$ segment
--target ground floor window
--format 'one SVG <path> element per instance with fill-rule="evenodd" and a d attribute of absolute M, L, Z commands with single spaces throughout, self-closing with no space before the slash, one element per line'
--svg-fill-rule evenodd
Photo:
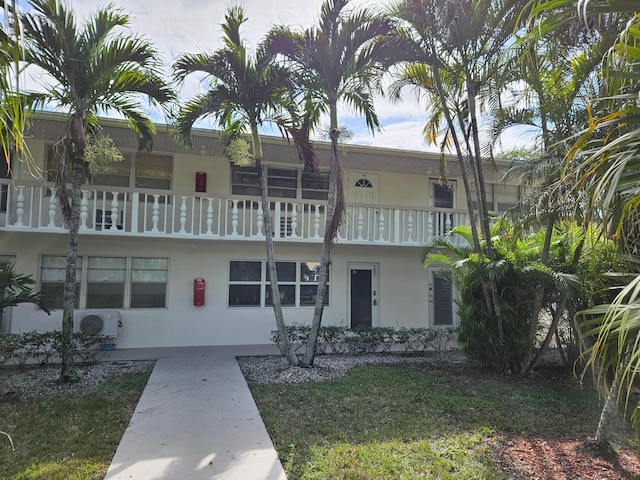
<path fill-rule="evenodd" d="M 75 308 L 105 309 L 148 308 L 166 308 L 166 302 L 168 278 L 168 258 L 105 257 L 78 257 L 76 268 L 76 293 Z M 40 288 L 43 295 L 55 309 L 63 309 L 63 295 L 66 266 L 66 256 L 43 256 L 41 261 Z"/>
<path fill-rule="evenodd" d="M 229 276 L 229 292 L 228 303 L 230 307 L 257 307 L 272 306 L 273 300 L 270 276 L 265 261 L 230 261 Z M 286 307 L 315 306 L 318 285 L 320 262 L 288 261 L 286 262 L 276 262 L 276 269 L 280 294 L 281 304 Z M 329 288 L 325 299 L 325 305 L 329 305 Z"/>

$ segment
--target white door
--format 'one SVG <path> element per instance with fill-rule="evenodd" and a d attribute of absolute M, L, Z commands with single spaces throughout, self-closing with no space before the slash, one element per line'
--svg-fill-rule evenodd
<path fill-rule="evenodd" d="M 360 173 L 351 173 L 349 176 L 349 199 L 351 203 L 368 204 L 378 204 L 378 174 Z"/>
<path fill-rule="evenodd" d="M 378 325 L 378 309 L 379 297 L 377 275 L 377 265 L 371 264 L 348 264 L 349 283 L 348 288 L 348 310 L 349 324 L 350 328 L 364 328 Z"/>

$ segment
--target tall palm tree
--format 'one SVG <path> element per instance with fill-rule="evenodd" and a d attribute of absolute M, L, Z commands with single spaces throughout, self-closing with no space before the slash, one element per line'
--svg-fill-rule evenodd
<path fill-rule="evenodd" d="M 313 363 L 326 297 L 331 248 L 344 216 L 345 206 L 343 186 L 343 164 L 338 152 L 339 127 L 338 118 L 338 106 L 341 102 L 364 116 L 367 127 L 373 132 L 381 126 L 374 108 L 373 95 L 377 89 L 383 65 L 382 47 L 378 40 L 389 32 L 390 26 L 388 21 L 365 9 L 354 12 L 349 10 L 349 0 L 327 0 L 322 5 L 318 25 L 299 33 L 282 26 L 273 28 L 269 35 L 270 49 L 286 58 L 289 66 L 299 72 L 309 95 L 322 113 L 329 115 L 329 135 L 331 143 L 329 189 L 317 294 L 310 334 L 302 363 L 309 366 Z"/>
<path fill-rule="evenodd" d="M 512 72 L 515 89 L 510 89 L 517 101 L 511 100 L 510 105 L 499 107 L 494 116 L 493 131 L 495 137 L 512 125 L 526 125 L 538 131 L 537 139 L 541 153 L 540 158 L 521 162 L 516 166 L 521 186 L 528 187 L 532 192 L 520 205 L 516 213 L 525 214 L 524 222 L 546 229 L 546 235 L 540 261 L 548 266 L 552 235 L 559 219 L 581 218 L 580 208 L 584 205 L 584 191 L 568 188 L 558 181 L 564 168 L 564 160 L 574 138 L 586 125 L 589 102 L 600 95 L 603 87 L 598 74 L 603 60 L 616 40 L 621 16 L 608 16 L 597 23 L 588 31 L 581 33 L 581 25 L 576 13 L 572 21 L 543 35 L 545 20 L 539 18 L 528 27 L 527 33 L 518 44 L 519 60 Z M 532 318 L 537 318 L 546 291 L 542 284 L 533 294 L 536 299 Z M 538 324 L 532 322 L 529 337 L 533 346 L 537 334 Z M 529 366 L 534 362 L 532 349 L 521 373 L 528 374 Z M 572 269 L 576 267 L 583 249 L 579 247 L 575 252 Z M 548 345 L 554 330 L 550 328 L 542 346 Z M 558 304 L 571 304 L 564 295 Z M 586 232 L 586 224 L 580 223 Z"/>
<path fill-rule="evenodd" d="M 617 403 L 628 406 L 634 380 L 640 367 L 640 310 L 638 306 L 640 300 L 639 252 L 637 247 L 640 229 L 640 183 L 638 179 L 640 147 L 640 112 L 637 101 L 640 90 L 638 65 L 640 61 L 638 53 L 640 11 L 635 3 L 622 0 L 590 0 L 575 2 L 568 0 L 548 3 L 540 0 L 531 0 L 531 16 L 544 18 L 544 31 L 553 32 L 562 28 L 573 18 L 579 18 L 583 23 L 583 30 L 588 31 L 611 16 L 623 17 L 624 22 L 620 23 L 616 43 L 602 63 L 600 75 L 607 91 L 603 92 L 604 98 L 597 98 L 588 105 L 587 127 L 571 148 L 565 160 L 565 168 L 579 180 L 571 185 L 587 192 L 587 221 L 599 221 L 604 234 L 609 233 L 611 225 L 615 226 L 620 249 L 630 259 L 627 274 L 628 282 L 611 303 L 596 306 L 583 312 L 580 318 L 584 336 L 588 341 L 586 352 L 588 363 L 594 370 L 598 385 L 606 399 L 595 439 L 601 443 L 609 440 L 607 426 Z M 635 407 L 632 418 L 636 432 L 640 432 L 640 415 Z"/>
<path fill-rule="evenodd" d="M 480 233 L 472 220 L 471 229 L 474 250 L 492 260 L 495 256 L 490 231 L 490 219 L 486 198 L 483 158 L 492 157 L 491 145 L 483 145 L 480 128 L 480 116 L 489 104 L 497 103 L 515 58 L 507 54 L 514 39 L 513 33 L 517 24 L 523 0 L 514 1 L 496 0 L 402 0 L 390 7 L 389 14 L 394 20 L 394 30 L 387 43 L 394 52 L 393 61 L 401 69 L 390 91 L 397 99 L 405 86 L 426 93 L 431 102 L 431 115 L 425 128 L 427 139 L 434 143 L 439 141 L 443 152 L 452 145 L 461 169 L 470 218 L 479 220 Z M 483 283 L 483 294 L 487 308 L 496 315 L 500 343 L 504 341 L 503 314 L 500 308 L 500 295 L 494 282 L 487 278 Z M 476 187 L 475 207 L 472 186 Z"/>
<path fill-rule="evenodd" d="M 74 13 L 63 0 L 29 0 L 30 9 L 20 17 L 24 26 L 25 58 L 30 65 L 38 67 L 50 77 L 42 93 L 31 93 L 28 98 L 33 105 L 41 107 L 52 105 L 68 113 L 68 122 L 63 136 L 56 145 L 58 198 L 69 233 L 63 303 L 61 380 L 72 381 L 77 378 L 71 348 L 75 294 L 79 220 L 80 216 L 81 187 L 85 173 L 86 134 L 99 126 L 98 113 L 115 112 L 127 119 L 131 127 L 139 136 L 141 148 L 150 148 L 155 126 L 139 105 L 144 97 L 154 104 L 163 104 L 173 99 L 173 91 L 160 76 L 158 55 L 149 41 L 121 30 L 129 25 L 129 16 L 111 6 L 97 11 L 81 26 L 77 25 Z M 71 202 L 67 197 L 67 165 L 69 161 L 72 169 Z"/>
<path fill-rule="evenodd" d="M 431 113 L 426 126 L 427 140 L 433 143 L 439 142 L 441 149 L 453 148 L 460 164 L 470 215 L 475 218 L 472 190 L 475 185 L 477 211 L 479 219 L 480 233 L 472 223 L 475 250 L 481 251 L 478 233 L 484 235 L 485 253 L 491 259 L 492 253 L 483 166 L 483 159 L 492 155 L 490 144 L 483 144 L 480 128 L 480 115 L 493 103 L 497 103 L 503 87 L 515 59 L 509 53 L 509 45 L 514 39 L 513 33 L 518 21 L 522 1 L 509 2 L 500 0 L 404 0 L 392 5 L 388 11 L 395 21 L 395 27 L 389 43 L 396 48 L 394 61 L 401 69 L 391 89 L 392 96 L 399 98 L 403 89 L 408 87 L 426 94 L 431 103 Z"/>
<path fill-rule="evenodd" d="M 193 98 L 183 106 L 176 120 L 179 138 L 190 145 L 192 125 L 200 118 L 212 116 L 225 129 L 228 141 L 242 141 L 240 136 L 248 132 L 251 137 L 252 153 L 251 158 L 237 158 L 227 154 L 242 167 L 255 161 L 260 187 L 267 255 L 267 263 L 272 293 L 272 303 L 279 335 L 279 346 L 291 364 L 298 364 L 298 359 L 289 344 L 282 308 L 277 277 L 271 212 L 266 179 L 262 161 L 262 148 L 259 128 L 266 123 L 275 123 L 292 135 L 301 148 L 306 170 L 315 171 L 315 151 L 296 126 L 296 119 L 286 115 L 296 112 L 295 99 L 296 89 L 289 72 L 276 64 L 264 44 L 259 45 L 253 58 L 249 53 L 240 35 L 240 28 L 247 19 L 241 7 L 232 7 L 225 13 L 225 22 L 222 26 L 224 34 L 224 47 L 212 53 L 186 54 L 177 59 L 173 68 L 177 79 L 183 80 L 187 75 L 198 72 L 204 73 L 212 82 L 208 91 Z"/>

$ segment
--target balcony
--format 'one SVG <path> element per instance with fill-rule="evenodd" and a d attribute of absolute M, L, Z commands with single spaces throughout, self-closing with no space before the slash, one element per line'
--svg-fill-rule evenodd
<path fill-rule="evenodd" d="M 248 197 L 171 192 L 156 190 L 138 190 L 110 187 L 87 186 L 83 188 L 80 219 L 80 235 L 93 235 L 135 237 L 188 238 L 202 240 L 226 239 L 255 241 L 264 239 L 264 213 L 260 202 L 254 197 Z M 429 244 L 434 238 L 443 237 L 454 226 L 470 222 L 466 210 L 403 208 L 380 205 L 350 204 L 336 242 L 346 244 L 375 244 L 401 246 L 417 246 Z M 13 231 L 61 232 L 65 230 L 55 196 L 54 185 L 40 182 L 1 180 L 2 194 L 0 205 L 0 230 Z M 320 243 L 322 239 L 326 212 L 326 201 L 272 200 L 271 207 L 274 240 L 281 242 Z"/>

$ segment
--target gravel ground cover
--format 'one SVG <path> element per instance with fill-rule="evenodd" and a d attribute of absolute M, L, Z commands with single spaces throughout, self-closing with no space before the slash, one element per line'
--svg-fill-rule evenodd
<path fill-rule="evenodd" d="M 359 365 L 387 365 L 413 363 L 463 363 L 467 361 L 464 354 L 458 351 L 453 350 L 445 352 L 426 352 L 419 355 L 407 355 L 392 353 L 382 353 L 352 355 L 348 354 L 328 355 L 317 356 L 312 368 L 290 366 L 284 357 L 279 356 L 261 357 L 238 357 L 238 363 L 248 383 L 255 385 L 299 384 L 337 379 L 348 374 L 351 369 Z"/>
<path fill-rule="evenodd" d="M 95 364 L 77 366 L 79 381 L 72 383 L 59 383 L 60 365 L 17 367 L 6 367 L 0 370 L 0 400 L 4 397 L 26 399 L 50 395 L 57 395 L 70 393 L 95 391 L 110 378 L 127 373 L 134 373 L 152 370 L 155 361 L 113 361 L 109 362 L 99 362 Z"/>

